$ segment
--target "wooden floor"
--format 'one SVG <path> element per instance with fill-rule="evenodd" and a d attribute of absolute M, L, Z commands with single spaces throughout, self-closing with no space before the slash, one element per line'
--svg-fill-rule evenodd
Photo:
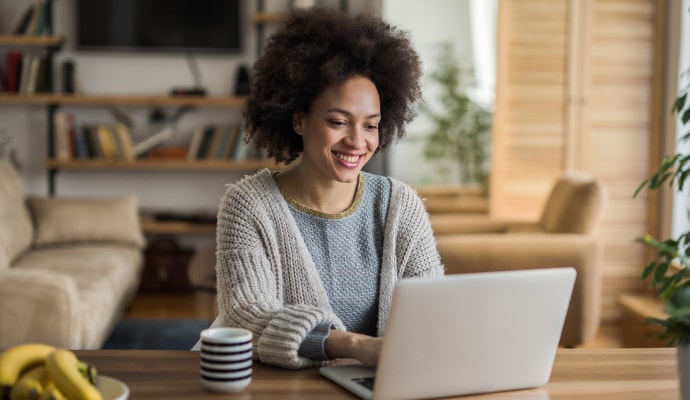
<path fill-rule="evenodd" d="M 140 294 L 135 298 L 125 316 L 127 318 L 158 319 L 207 319 L 210 323 L 215 319 L 216 313 L 215 296 L 209 292 L 193 292 L 191 293 L 151 294 Z M 618 326 L 602 326 L 594 339 L 581 347 L 588 348 L 613 348 L 622 347 Z"/>
<path fill-rule="evenodd" d="M 125 318 L 156 319 L 205 319 L 212 322 L 216 315 L 215 295 L 207 291 L 197 291 L 199 292 L 158 294 L 138 294 L 133 301 L 125 314 Z"/>

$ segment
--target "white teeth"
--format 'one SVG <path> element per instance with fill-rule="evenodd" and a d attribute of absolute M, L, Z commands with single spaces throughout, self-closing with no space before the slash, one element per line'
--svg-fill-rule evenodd
<path fill-rule="evenodd" d="M 357 162 L 359 158 L 359 156 L 349 156 L 344 154 L 336 153 L 335 152 L 335 156 L 341 160 L 351 163 Z"/>

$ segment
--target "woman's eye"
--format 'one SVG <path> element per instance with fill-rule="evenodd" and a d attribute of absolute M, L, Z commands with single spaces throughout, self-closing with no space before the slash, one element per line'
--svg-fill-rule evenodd
<path fill-rule="evenodd" d="M 339 126 L 345 126 L 348 124 L 344 121 L 340 120 L 332 120 L 328 122 L 332 125 Z"/>

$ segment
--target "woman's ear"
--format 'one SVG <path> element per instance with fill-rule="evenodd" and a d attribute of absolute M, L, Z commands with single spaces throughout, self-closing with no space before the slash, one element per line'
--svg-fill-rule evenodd
<path fill-rule="evenodd" d="M 306 113 L 302 112 L 294 112 L 292 117 L 292 121 L 293 129 L 299 136 L 303 135 L 304 125 L 304 120 L 306 117 Z"/>

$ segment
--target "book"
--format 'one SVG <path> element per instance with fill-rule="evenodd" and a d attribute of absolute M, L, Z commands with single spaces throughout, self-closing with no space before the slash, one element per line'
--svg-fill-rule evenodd
<path fill-rule="evenodd" d="M 46 92 L 46 80 L 47 60 L 45 56 L 38 56 L 38 66 L 36 75 L 34 78 L 34 92 L 37 93 L 42 92 Z"/>
<path fill-rule="evenodd" d="M 53 0 L 44 0 L 45 17 L 45 21 L 44 28 L 42 34 L 47 35 L 51 35 L 53 31 Z"/>
<path fill-rule="evenodd" d="M 202 126 L 197 128 L 193 133 L 190 142 L 187 153 L 187 160 L 192 161 L 196 159 L 205 131 L 205 127 Z"/>
<path fill-rule="evenodd" d="M 234 142 L 233 135 L 233 125 L 226 125 L 221 128 L 222 132 L 219 144 L 214 155 L 215 159 L 221 160 L 226 158 L 228 153 L 232 150 L 233 142 Z"/>
<path fill-rule="evenodd" d="M 8 51 L 6 55 L 7 65 L 7 91 L 16 93 L 19 89 L 19 85 L 20 81 L 23 57 L 22 53 L 15 51 Z"/>
<path fill-rule="evenodd" d="M 27 30 L 29 24 L 32 18 L 35 9 L 33 4 L 29 4 L 25 9 L 13 30 L 13 33 L 18 35 L 25 34 Z"/>
<path fill-rule="evenodd" d="M 120 154 L 120 158 L 127 161 L 132 161 L 136 158 L 134 152 L 130 129 L 123 123 L 118 123 L 115 125 L 114 132 L 116 137 L 119 144 Z"/>
<path fill-rule="evenodd" d="M 74 138 L 75 134 L 75 128 L 74 115 L 71 113 L 64 113 L 63 118 L 64 116 L 64 123 L 66 139 L 68 144 L 68 148 L 70 159 L 74 159 L 76 154 L 76 147 Z"/>
<path fill-rule="evenodd" d="M 87 136 L 88 134 L 88 129 L 85 125 L 81 127 L 75 127 L 73 139 L 75 152 L 74 155 L 75 158 L 83 160 L 92 158 L 92 154 L 91 154 Z"/>
<path fill-rule="evenodd" d="M 213 131 L 212 138 L 205 156 L 206 159 L 214 159 L 220 145 L 221 140 L 223 135 L 223 127 L 218 125 L 213 127 Z"/>
<path fill-rule="evenodd" d="M 53 115 L 54 141 L 54 147 L 53 152 L 55 160 L 66 161 L 71 159 L 70 145 L 67 130 L 67 123 L 64 112 L 57 112 Z"/>
<path fill-rule="evenodd" d="M 95 126 L 91 125 L 84 125 L 82 128 L 89 149 L 89 153 L 91 158 L 100 159 L 104 158 L 103 150 L 97 137 L 97 131 Z"/>
<path fill-rule="evenodd" d="M 41 57 L 37 55 L 33 55 L 30 60 L 30 64 L 28 67 L 28 74 L 25 89 L 23 93 L 30 95 L 35 94 L 37 85 L 38 79 L 39 70 L 41 61 Z"/>
<path fill-rule="evenodd" d="M 207 154 L 208 154 L 211 143 L 214 133 L 214 125 L 209 125 L 204 128 L 204 132 L 200 146 L 198 151 L 196 155 L 196 159 L 201 159 L 206 158 Z"/>
<path fill-rule="evenodd" d="M 29 35 L 34 35 L 38 22 L 40 18 L 42 2 L 39 0 L 35 0 L 32 5 L 33 9 L 29 22 L 24 33 L 24 34 Z"/>
<path fill-rule="evenodd" d="M 33 32 L 29 32 L 29 34 L 38 35 L 42 35 L 46 33 L 47 20 L 48 8 L 48 1 L 44 0 L 39 2 L 37 11 L 36 22 Z"/>
<path fill-rule="evenodd" d="M 107 160 L 114 160 L 118 158 L 118 154 L 116 144 L 112 132 L 107 125 L 101 124 L 96 127 L 97 137 L 103 152 L 103 158 Z"/>
<path fill-rule="evenodd" d="M 152 135 L 140 142 L 133 146 L 133 150 L 135 157 L 137 157 L 145 153 L 149 150 L 165 142 L 173 137 L 173 132 L 172 128 L 168 127 Z"/>
<path fill-rule="evenodd" d="M 24 54 L 23 56 L 21 72 L 20 76 L 18 92 L 22 94 L 26 94 L 27 92 L 29 83 L 31 66 L 34 55 L 30 54 Z"/>
<path fill-rule="evenodd" d="M 235 138 L 235 143 L 231 157 L 233 160 L 238 161 L 245 160 L 247 157 L 247 152 L 250 146 L 244 140 L 244 124 L 237 124 L 237 134 Z"/>

